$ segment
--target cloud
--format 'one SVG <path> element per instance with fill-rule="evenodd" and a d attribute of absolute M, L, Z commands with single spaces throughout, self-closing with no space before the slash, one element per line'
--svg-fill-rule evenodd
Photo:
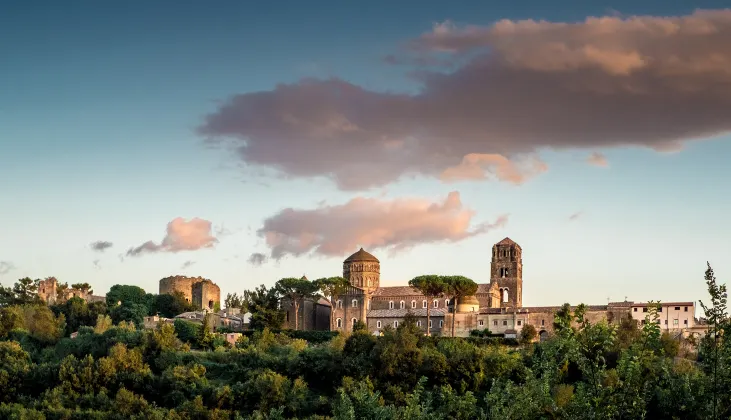
<path fill-rule="evenodd" d="M 444 181 L 473 180 L 487 179 L 489 173 L 496 179 L 516 184 L 521 184 L 529 178 L 547 170 L 547 165 L 539 159 L 534 157 L 520 162 L 512 161 L 499 154 L 481 154 L 473 153 L 465 156 L 459 165 L 445 169 L 442 173 L 440 178 Z"/>
<path fill-rule="evenodd" d="M 607 167 L 610 165 L 609 164 L 606 158 L 603 154 L 597 152 L 593 152 L 588 156 L 587 161 L 590 165 L 602 167 Z"/>
<path fill-rule="evenodd" d="M 219 241 L 212 234 L 212 222 L 198 218 L 194 218 L 187 221 L 179 216 L 168 223 L 166 235 L 159 244 L 152 241 L 148 241 L 136 247 L 130 248 L 125 255 L 130 256 L 138 256 L 145 253 L 166 252 L 170 252 L 174 253 L 182 251 L 192 251 L 212 247 Z"/>
<path fill-rule="evenodd" d="M 92 260 L 95 269 L 99 270 L 103 267 L 100 266 L 100 261 L 101 260 L 97 259 L 93 261 Z"/>
<path fill-rule="evenodd" d="M 252 253 L 247 260 L 250 264 L 259 266 L 260 265 L 264 264 L 267 260 L 268 259 L 266 255 L 262 253 Z"/>
<path fill-rule="evenodd" d="M 247 166 L 270 168 L 287 177 L 328 177 L 344 190 L 358 190 L 386 185 L 406 176 L 418 175 L 444 179 L 495 179 L 509 182 L 534 175 L 541 171 L 519 172 L 521 156 L 532 156 L 546 149 L 592 149 L 638 145 L 660 151 L 678 150 L 685 141 L 731 132 L 728 110 L 731 104 L 731 10 L 715 10 L 678 17 L 637 16 L 588 18 L 578 23 L 503 20 L 490 25 L 460 26 L 447 22 L 406 43 L 393 62 L 409 62 L 420 67 L 414 76 L 421 86 L 416 94 L 373 91 L 340 79 L 307 79 L 291 84 L 280 84 L 272 90 L 234 95 L 206 117 L 198 132 L 210 142 L 231 148 Z M 454 69 L 431 63 L 425 57 L 445 58 L 456 64 Z"/>
<path fill-rule="evenodd" d="M 463 208 L 459 192 L 453 191 L 443 201 L 433 202 L 425 199 L 407 198 L 391 200 L 357 197 L 344 204 L 319 207 L 312 210 L 286 209 L 265 220 L 263 226 L 257 233 L 264 238 L 271 251 L 270 256 L 276 260 L 288 255 L 297 256 L 312 252 L 326 256 L 340 256 L 356 250 L 361 246 L 370 250 L 385 249 L 395 252 L 421 244 L 440 242 L 457 242 L 505 225 L 507 221 L 507 215 L 500 216 L 493 224 L 484 223 L 473 226 L 474 211 Z"/>
<path fill-rule="evenodd" d="M 13 263 L 12 263 L 8 261 L 0 261 L 0 275 L 3 275 L 8 273 L 16 268 Z"/>
<path fill-rule="evenodd" d="M 579 211 L 569 216 L 568 219 L 570 221 L 575 221 L 582 217 L 583 213 L 584 212 Z"/>
<path fill-rule="evenodd" d="M 191 266 L 195 264 L 195 262 L 190 260 L 186 261 L 182 264 L 181 269 L 185 269 L 190 267 Z"/>
<path fill-rule="evenodd" d="M 114 243 L 107 241 L 96 241 L 90 244 L 90 248 L 95 251 L 102 252 L 103 252 L 107 249 L 112 247 Z"/>

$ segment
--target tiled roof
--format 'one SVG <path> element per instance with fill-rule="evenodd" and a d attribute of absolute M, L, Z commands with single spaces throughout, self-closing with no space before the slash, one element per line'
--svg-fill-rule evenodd
<path fill-rule="evenodd" d="M 481 307 L 479 311 L 482 314 L 502 314 L 500 313 L 511 314 L 514 312 L 522 314 L 527 313 L 549 313 L 556 312 L 561 309 L 561 306 L 545 306 L 543 307 L 533 307 L 509 308 L 506 312 L 504 308 L 497 308 Z M 587 311 L 606 311 L 609 307 L 606 305 L 587 305 Z M 575 310 L 577 306 L 572 306 L 571 309 Z"/>
<path fill-rule="evenodd" d="M 404 318 L 409 311 L 415 316 L 420 317 L 426 317 L 426 309 L 376 309 L 368 311 L 367 316 L 369 318 Z M 445 310 L 436 308 L 430 308 L 430 317 L 443 317 Z"/>
<path fill-rule="evenodd" d="M 371 254 L 367 252 L 361 247 L 360 250 L 348 257 L 344 262 L 369 261 L 376 262 L 380 262 L 377 258 Z"/>
<path fill-rule="evenodd" d="M 496 245 L 515 245 L 516 243 L 508 237 L 505 238 L 497 243 Z"/>

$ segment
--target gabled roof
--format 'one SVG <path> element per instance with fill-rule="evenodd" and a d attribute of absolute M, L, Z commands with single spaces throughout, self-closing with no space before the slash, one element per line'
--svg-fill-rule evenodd
<path fill-rule="evenodd" d="M 380 262 L 376 257 L 371 254 L 367 252 L 361 247 L 360 250 L 350 256 L 344 261 L 345 263 L 352 262 Z"/>

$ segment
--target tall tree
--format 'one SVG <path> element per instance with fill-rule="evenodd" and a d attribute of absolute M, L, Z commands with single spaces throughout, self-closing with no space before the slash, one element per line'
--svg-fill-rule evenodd
<path fill-rule="evenodd" d="M 711 378 L 712 407 L 713 419 L 721 418 L 721 413 L 730 409 L 726 405 L 719 402 L 719 398 L 724 394 L 722 384 L 730 379 L 729 365 L 723 361 L 731 361 L 731 340 L 725 339 L 725 333 L 731 332 L 731 323 L 728 316 L 727 305 L 727 288 L 725 284 L 718 284 L 712 268 L 708 262 L 705 274 L 705 279 L 711 300 L 707 307 L 701 300 L 700 305 L 704 311 L 709 327 L 708 331 L 701 343 L 701 350 L 703 354 L 704 366 Z"/>
<path fill-rule="evenodd" d="M 296 330 L 298 330 L 299 322 L 299 312 L 300 306 L 305 299 L 314 299 L 319 297 L 319 287 L 316 282 L 312 282 L 303 277 L 301 278 L 283 278 L 278 281 L 275 286 L 275 290 L 280 297 L 287 298 L 290 302 L 294 310 L 295 321 L 294 325 Z"/>
<path fill-rule="evenodd" d="M 451 330 L 451 336 L 455 337 L 455 323 L 457 303 L 461 298 L 474 295 L 476 293 L 478 286 L 473 280 L 463 276 L 447 276 L 443 278 L 446 285 L 446 294 L 451 296 L 453 311 Z"/>
<path fill-rule="evenodd" d="M 224 301 L 225 305 L 227 309 L 232 308 L 236 308 L 240 309 L 242 313 L 247 311 L 246 304 L 246 299 L 242 294 L 241 296 L 236 293 L 228 293 Z"/>
<path fill-rule="evenodd" d="M 263 330 L 267 328 L 274 330 L 280 329 L 284 320 L 284 313 L 280 308 L 280 302 L 279 297 L 274 288 L 267 289 L 263 284 L 253 290 L 244 292 L 244 298 L 251 314 L 250 323 L 250 328 L 256 330 Z"/>
<path fill-rule="evenodd" d="M 38 287 L 39 279 L 33 280 L 27 277 L 18 280 L 15 284 L 12 291 L 13 295 L 13 304 L 19 305 L 40 303 L 41 299 L 38 295 Z"/>
<path fill-rule="evenodd" d="M 335 308 L 334 297 L 343 294 L 347 289 L 350 284 L 344 277 L 330 277 L 328 278 L 323 278 L 315 280 L 315 282 L 320 292 L 324 297 L 330 303 L 331 307 L 329 321 L 330 330 L 333 331 L 334 310 Z"/>
<path fill-rule="evenodd" d="M 89 294 L 93 293 L 92 286 L 88 283 L 75 283 L 77 284 L 73 284 L 70 286 L 74 289 L 79 290 L 85 293 L 89 293 Z"/>
<path fill-rule="evenodd" d="M 57 283 L 56 292 L 56 298 L 57 302 L 61 302 L 64 300 L 65 296 L 65 292 L 69 287 L 68 283 Z M 54 279 L 51 277 L 49 277 L 45 280 Z"/>
<path fill-rule="evenodd" d="M 422 275 L 414 278 L 409 281 L 409 286 L 420 291 L 427 299 L 427 306 L 426 310 L 427 322 L 427 336 L 430 335 L 430 320 L 431 302 L 435 299 L 443 296 L 447 289 L 447 285 L 442 277 L 437 275 Z"/>
<path fill-rule="evenodd" d="M 110 308 L 121 303 L 131 303 L 149 306 L 149 298 L 144 290 L 138 286 L 128 285 L 113 285 L 106 295 L 106 300 L 107 304 Z"/>

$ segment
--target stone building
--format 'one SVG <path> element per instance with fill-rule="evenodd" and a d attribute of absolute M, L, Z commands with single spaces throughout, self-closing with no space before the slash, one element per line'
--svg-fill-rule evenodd
<path fill-rule="evenodd" d="M 60 304 L 65 302 L 74 297 L 80 298 L 88 302 L 105 301 L 105 297 L 92 295 L 90 291 L 68 287 L 64 288 L 59 286 L 58 281 L 55 277 L 50 277 L 38 282 L 38 286 L 37 293 L 40 298 L 49 305 Z"/>
<path fill-rule="evenodd" d="M 523 277 L 522 248 L 508 237 L 492 246 L 489 283 L 479 283 L 475 295 L 462 298 L 455 306 L 449 295 L 428 301 L 419 291 L 407 286 L 380 287 L 380 261 L 362 248 L 343 262 L 343 277 L 349 280 L 350 286 L 342 295 L 333 298 L 333 330 L 350 330 L 357 321 L 363 321 L 371 332 L 378 334 L 387 326 L 397 327 L 409 312 L 416 317 L 417 326 L 435 335 L 450 335 L 453 316 L 456 336 L 467 336 L 473 330 L 489 329 L 491 333 L 518 337 L 526 324 L 534 325 L 541 339 L 547 338 L 553 331 L 554 316 L 561 306 L 524 307 L 522 303 Z M 593 323 L 603 320 L 616 323 L 623 317 L 631 316 L 639 320 L 638 312 L 647 307 L 647 303 L 621 302 L 611 302 L 606 305 L 588 305 L 586 316 Z M 665 317 L 660 321 L 663 328 L 674 329 L 693 328 L 695 308 L 692 302 L 663 304 Z M 306 308 L 304 318 L 314 316 Z M 430 322 L 427 326 L 426 310 L 430 312 Z"/>
<path fill-rule="evenodd" d="M 181 292 L 185 297 L 187 301 L 192 303 L 201 309 L 214 310 L 220 307 L 220 288 L 210 280 L 200 277 L 172 276 L 164 278 L 159 281 L 159 294 L 172 294 L 176 292 Z"/>
<path fill-rule="evenodd" d="M 295 315 L 294 306 L 286 298 L 281 300 L 281 307 L 285 312 L 285 318 L 283 327 L 287 329 L 294 329 L 296 324 L 299 330 L 330 331 L 330 322 L 331 306 L 327 299 L 322 298 L 316 299 L 305 299 L 299 303 L 299 309 L 297 325 L 295 322 Z M 306 280 L 306 276 L 301 277 Z"/>

